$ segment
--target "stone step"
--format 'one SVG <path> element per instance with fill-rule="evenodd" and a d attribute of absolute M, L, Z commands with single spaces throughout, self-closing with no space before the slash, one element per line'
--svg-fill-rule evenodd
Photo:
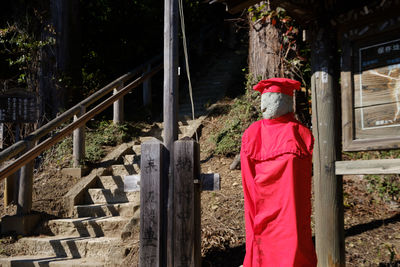
<path fill-rule="evenodd" d="M 26 266 L 33 267 L 97 267 L 112 266 L 96 259 L 91 258 L 87 258 L 81 259 L 82 258 L 75 259 L 71 257 L 59 257 L 37 256 L 28 255 L 26 256 L 17 256 L 4 258 L 0 258 L 0 266 L 3 267 L 28 267 Z"/>
<path fill-rule="evenodd" d="M 133 148 L 132 146 L 134 154 L 139 155 L 141 154 L 141 145 L 133 145 Z"/>
<path fill-rule="evenodd" d="M 132 154 L 130 155 L 125 155 L 123 159 L 124 161 L 124 165 L 134 165 L 135 171 L 137 172 L 139 171 L 135 168 L 139 167 L 140 163 L 140 154 Z"/>
<path fill-rule="evenodd" d="M 17 254 L 34 255 L 38 255 L 54 257 L 91 258 L 95 258 L 102 261 L 108 260 L 110 257 L 123 258 L 125 249 L 120 244 L 120 238 L 110 237 L 60 237 L 28 237 L 26 238 L 21 238 L 16 244 L 15 248 Z"/>
<path fill-rule="evenodd" d="M 112 190 L 119 189 L 123 190 L 124 188 L 125 176 L 121 177 L 122 176 L 100 176 L 98 180 L 97 184 L 99 188 L 109 189 Z M 133 167 L 138 170 L 139 174 L 140 172 L 140 171 L 139 167 L 135 164 L 134 163 Z"/>
<path fill-rule="evenodd" d="M 99 237 L 103 236 L 114 237 L 120 236 L 120 232 L 130 220 L 130 219 L 126 217 L 116 216 L 111 216 L 109 217 L 94 217 L 76 218 L 60 219 L 52 220 L 48 221 L 46 229 L 46 234 L 52 235 L 74 237 Z"/>
<path fill-rule="evenodd" d="M 113 165 L 111 166 L 112 170 L 112 174 L 115 176 L 123 176 L 128 175 L 137 174 L 137 173 L 132 165 L 125 165 L 122 164 L 118 165 Z"/>
<path fill-rule="evenodd" d="M 98 185 L 100 188 L 109 189 L 116 189 L 118 188 L 123 189 L 124 187 L 124 182 L 123 177 L 119 176 L 111 175 L 113 176 L 100 176 L 98 181 Z"/>
<path fill-rule="evenodd" d="M 140 136 L 139 139 L 140 143 L 142 143 L 148 141 L 152 141 L 154 138 L 159 140 L 162 141 L 162 135 L 158 136 Z"/>
<path fill-rule="evenodd" d="M 86 203 L 91 204 L 121 203 L 132 202 L 136 202 L 134 203 L 140 202 L 140 193 L 138 192 L 125 192 L 121 189 L 106 189 L 96 188 L 92 188 L 88 190 L 88 194 L 86 194 Z"/>
<path fill-rule="evenodd" d="M 114 216 L 131 217 L 135 216 L 138 212 L 140 206 L 140 202 L 134 203 L 136 202 L 126 202 L 128 203 L 106 204 L 98 204 L 82 205 L 78 205 L 74 207 L 73 216 L 76 217 L 91 217 L 100 216 L 98 217 L 107 216 Z"/>

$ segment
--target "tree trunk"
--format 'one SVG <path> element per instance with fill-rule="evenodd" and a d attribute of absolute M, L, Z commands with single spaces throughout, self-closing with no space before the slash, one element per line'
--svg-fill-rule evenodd
<path fill-rule="evenodd" d="M 48 24 L 52 25 L 52 30 L 45 29 L 42 34 L 42 40 L 47 41 L 49 37 L 55 37 L 56 42 L 54 47 L 43 47 L 41 57 L 40 82 L 39 96 L 40 116 L 47 115 L 48 119 L 55 117 L 60 111 L 66 108 L 65 104 L 67 100 L 75 99 L 78 93 L 74 92 L 74 85 L 78 85 L 81 81 L 80 74 L 80 41 L 79 0 L 53 0 L 50 5 L 51 18 L 49 20 Z M 50 32 L 54 29 L 54 34 Z"/>
<path fill-rule="evenodd" d="M 57 111 L 61 108 L 65 108 L 65 101 L 72 100 L 78 96 L 74 89 L 74 85 L 78 85 L 80 81 L 80 31 L 79 0 L 56 0 L 52 2 L 51 8 L 53 24 L 56 32 L 56 38 L 57 42 L 56 47 L 56 66 L 59 79 L 57 79 L 59 82 L 58 87 L 53 96 L 55 105 L 55 110 Z"/>
<path fill-rule="evenodd" d="M 253 14 L 249 14 L 248 18 L 250 27 L 249 32 L 249 73 L 251 73 L 255 82 L 262 79 L 266 79 L 274 77 L 283 76 L 283 73 L 281 69 L 280 52 L 280 41 L 279 43 L 280 35 L 279 31 L 268 19 L 264 20 L 252 21 Z M 264 9 L 270 9 L 264 1 L 259 4 L 255 5 L 255 9 L 261 5 L 265 5 Z"/>

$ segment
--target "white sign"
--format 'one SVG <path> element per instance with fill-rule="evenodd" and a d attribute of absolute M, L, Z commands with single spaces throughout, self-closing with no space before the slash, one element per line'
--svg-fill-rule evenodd
<path fill-rule="evenodd" d="M 127 175 L 129 176 L 124 176 L 124 192 L 131 192 L 140 191 L 140 175 Z"/>

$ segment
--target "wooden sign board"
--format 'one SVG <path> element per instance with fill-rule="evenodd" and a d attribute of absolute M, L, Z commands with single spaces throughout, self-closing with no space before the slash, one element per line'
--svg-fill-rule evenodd
<path fill-rule="evenodd" d="M 342 69 L 341 73 L 342 105 L 343 151 L 357 151 L 400 148 L 400 29 L 390 27 L 391 18 L 387 21 L 383 21 L 372 24 L 360 26 L 360 29 L 353 29 L 344 35 L 342 49 Z"/>
<path fill-rule="evenodd" d="M 378 134 L 382 136 L 398 136 L 400 132 L 400 38 L 364 47 L 360 47 L 356 56 L 358 71 L 354 75 L 354 103 L 356 127 L 356 139 L 368 138 L 372 138 Z"/>
<path fill-rule="evenodd" d="M 34 94 L 20 93 L 14 94 L 6 94 L 0 95 L 0 123 L 32 123 L 37 121 L 38 115 L 38 110 L 36 98 Z"/>

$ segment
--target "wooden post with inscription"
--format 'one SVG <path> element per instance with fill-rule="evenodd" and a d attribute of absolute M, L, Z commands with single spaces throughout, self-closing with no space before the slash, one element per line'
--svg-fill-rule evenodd
<path fill-rule="evenodd" d="M 198 143 L 193 140 L 188 138 L 174 142 L 174 172 L 175 176 L 174 191 L 174 200 L 175 204 L 174 215 L 175 219 L 174 256 L 174 266 L 188 266 L 201 267 L 201 245 L 200 206 L 200 188 L 199 147 Z"/>
<path fill-rule="evenodd" d="M 163 162 L 165 149 L 162 143 L 155 139 L 143 143 L 141 147 L 141 171 L 140 194 L 140 204 L 141 208 L 140 219 L 140 254 L 139 267 L 164 267 L 165 256 L 163 251 L 165 248 L 164 242 L 165 224 L 163 212 L 165 208 L 163 204 L 163 200 L 166 190 L 165 186 L 166 184 L 163 176 L 164 170 Z"/>
<path fill-rule="evenodd" d="M 201 267 L 201 210 L 200 195 L 202 190 L 219 190 L 219 174 L 200 174 L 200 153 L 199 144 L 190 138 L 174 141 L 174 161 L 173 165 L 174 177 L 174 210 L 171 211 L 174 218 L 174 234 L 171 240 L 174 245 L 173 266 Z M 141 151 L 141 166 L 140 189 L 141 195 L 140 236 L 140 267 L 165 266 L 168 258 L 167 241 L 167 229 L 166 224 L 168 217 L 166 210 L 167 202 L 165 198 L 168 191 L 167 179 L 168 175 L 168 165 L 166 161 L 169 157 L 166 149 L 160 141 L 153 139 L 142 144 Z"/>

